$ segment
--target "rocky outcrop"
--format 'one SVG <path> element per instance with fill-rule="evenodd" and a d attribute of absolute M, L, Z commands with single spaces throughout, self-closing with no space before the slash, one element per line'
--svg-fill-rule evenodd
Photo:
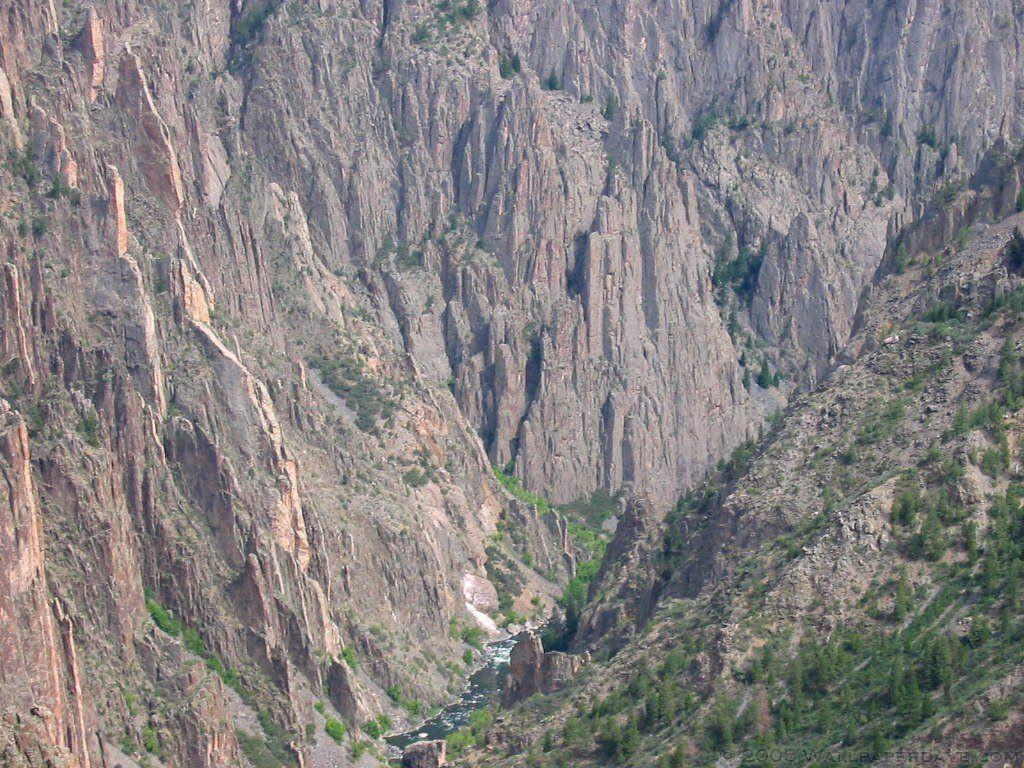
<path fill-rule="evenodd" d="M 464 574 L 462 582 L 463 595 L 466 601 L 476 609 L 485 613 L 491 613 L 498 610 L 498 595 L 495 587 L 488 579 L 472 574 Z"/>
<path fill-rule="evenodd" d="M 402 768 L 439 768 L 447 764 L 446 753 L 446 745 L 444 741 L 426 741 L 413 744 L 404 750 L 402 760 Z"/>
<path fill-rule="evenodd" d="M 87 768 L 90 764 L 72 625 L 58 604 L 52 604 L 46 582 L 40 506 L 32 474 L 28 433 L 23 422 L 6 401 L 0 399 L 0 473 L 4 479 L 0 513 L 0 611 L 6 627 L 0 637 L 0 658 L 4 667 L 0 679 L 0 703 L 3 709 L 3 729 L 13 729 L 3 748 L 5 764 L 43 765 L 42 759 L 66 758 L 62 764 Z"/>
<path fill-rule="evenodd" d="M 152 191 L 172 212 L 177 213 L 183 204 L 184 196 L 177 156 L 171 142 L 169 130 L 157 109 L 145 74 L 139 59 L 132 51 L 126 50 L 122 56 L 118 81 L 117 100 L 125 115 L 139 132 L 139 140 L 135 143 L 138 153 L 139 170 Z"/>
<path fill-rule="evenodd" d="M 503 704 L 508 706 L 538 693 L 550 693 L 568 684 L 590 657 L 586 654 L 579 655 L 553 651 L 545 652 L 540 637 L 531 630 L 527 630 L 519 635 L 510 655 L 508 677 L 502 695 Z"/>
<path fill-rule="evenodd" d="M 124 256 L 128 250 L 128 236 L 127 219 L 125 207 L 125 198 L 124 185 L 120 174 L 116 166 L 110 165 L 106 167 L 107 215 L 108 222 L 107 226 L 113 246 L 115 256 L 120 257 Z"/>
<path fill-rule="evenodd" d="M 88 6 L 86 13 L 86 21 L 81 34 L 81 45 L 87 69 L 86 70 L 88 84 L 86 94 L 89 101 L 94 102 L 104 81 L 106 60 L 105 47 L 103 36 L 102 23 L 94 6 Z"/>

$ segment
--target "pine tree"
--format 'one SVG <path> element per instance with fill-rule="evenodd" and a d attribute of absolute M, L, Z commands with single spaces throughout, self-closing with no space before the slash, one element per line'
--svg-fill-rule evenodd
<path fill-rule="evenodd" d="M 891 514 L 892 524 L 896 526 L 910 527 L 916 522 L 917 516 L 922 504 L 920 496 L 916 489 L 907 488 L 898 495 L 893 504 Z"/>
<path fill-rule="evenodd" d="M 658 691 L 652 689 L 645 695 L 644 706 L 644 714 L 641 726 L 643 731 L 648 732 L 653 731 L 661 717 L 660 697 Z"/>
<path fill-rule="evenodd" d="M 636 716 L 632 716 L 622 731 L 622 736 L 618 751 L 618 756 L 622 758 L 627 758 L 636 752 L 640 742 L 640 735 Z"/>
<path fill-rule="evenodd" d="M 981 577 L 982 587 L 986 594 L 994 595 L 999 592 L 1000 570 L 997 558 L 993 552 L 987 553 L 983 563 Z"/>
<path fill-rule="evenodd" d="M 894 620 L 901 623 L 908 615 L 911 603 L 912 593 L 906 569 L 904 566 L 901 570 L 894 601 L 893 616 Z"/>
<path fill-rule="evenodd" d="M 678 687 L 673 680 L 667 680 L 662 683 L 660 690 L 660 716 L 663 721 L 670 724 L 675 721 L 678 713 L 679 705 Z"/>
<path fill-rule="evenodd" d="M 941 524 L 935 511 L 931 510 L 927 513 L 922 522 L 921 528 L 917 538 L 916 550 L 919 555 L 933 561 L 941 559 L 946 549 L 946 542 Z"/>
<path fill-rule="evenodd" d="M 947 639 L 943 637 L 937 637 L 929 644 L 923 671 L 923 681 L 929 689 L 933 689 L 951 684 L 953 677 L 953 665 L 952 654 Z"/>
<path fill-rule="evenodd" d="M 963 524 L 964 545 L 967 555 L 969 564 L 973 566 L 977 563 L 979 556 L 977 536 L 977 526 L 976 522 L 972 520 L 968 520 Z"/>

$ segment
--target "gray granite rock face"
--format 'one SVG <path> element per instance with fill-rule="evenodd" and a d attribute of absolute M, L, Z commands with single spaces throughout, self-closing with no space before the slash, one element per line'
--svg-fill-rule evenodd
<path fill-rule="evenodd" d="M 247 139 L 267 151 L 273 174 L 305 197 L 315 243 L 331 265 L 359 270 L 386 324 L 428 377 L 449 383 L 495 465 L 513 463 L 528 486 L 563 502 L 601 489 L 634 489 L 665 507 L 712 463 L 753 432 L 784 397 L 743 386 L 742 358 L 757 373 L 765 357 L 797 384 L 814 383 L 849 337 L 858 297 L 879 262 L 891 218 L 913 214 L 921 193 L 970 169 L 997 135 L 1022 133 L 1015 85 L 1020 78 L 1011 2 L 968 2 L 951 9 L 939 2 L 698 2 L 683 4 L 498 2 L 474 18 L 447 25 L 430 3 L 392 3 L 386 16 L 320 19 L 269 30 L 271 46 L 259 49 L 246 109 Z M 741 253 L 757 258 L 761 268 L 740 291 L 712 290 L 716 263 L 734 261 Z M 346 56 L 325 52 L 312 41 L 346 40 Z M 412 252 L 426 269 L 398 267 Z"/>

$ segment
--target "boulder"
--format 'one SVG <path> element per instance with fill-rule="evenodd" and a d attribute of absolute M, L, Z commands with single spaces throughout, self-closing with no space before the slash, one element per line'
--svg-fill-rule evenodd
<path fill-rule="evenodd" d="M 446 755 L 446 743 L 442 740 L 434 740 L 415 743 L 409 746 L 404 750 L 402 764 L 403 768 L 438 768 L 447 764 Z"/>

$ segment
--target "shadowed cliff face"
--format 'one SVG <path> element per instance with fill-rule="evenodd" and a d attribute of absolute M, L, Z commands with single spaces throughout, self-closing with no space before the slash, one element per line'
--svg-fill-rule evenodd
<path fill-rule="evenodd" d="M 547 600 L 567 574 L 564 527 L 501 491 L 488 465 L 512 466 L 528 487 L 562 503 L 602 489 L 640 494 L 661 511 L 786 400 L 793 387 L 815 382 L 848 341 L 860 292 L 876 269 L 892 226 L 914 216 L 921 194 L 972 169 L 996 136 L 1019 137 L 1017 19 L 1006 3 L 533 3 L 198 2 L 5 2 L 0 17 L 0 127 L 4 280 L 0 283 L 2 392 L 10 407 L 12 487 L 22 487 L 3 522 L 5 594 L 23 637 L 45 636 L 22 664 L 38 693 L 12 702 L 24 679 L 5 681 L 2 703 L 22 709 L 45 697 L 47 738 L 81 761 L 156 736 L 159 753 L 191 765 L 236 764 L 235 725 L 256 732 L 255 709 L 294 732 L 322 724 L 314 699 L 356 724 L 392 707 L 383 689 L 434 703 L 461 679 L 459 627 L 469 626 L 462 580 L 487 574 L 485 546 L 498 534 L 519 571 L 516 611 Z M 164 605 L 202 646 L 152 628 L 148 613 Z M 39 724 L 25 721 L 10 728 L 32 735 Z"/>

